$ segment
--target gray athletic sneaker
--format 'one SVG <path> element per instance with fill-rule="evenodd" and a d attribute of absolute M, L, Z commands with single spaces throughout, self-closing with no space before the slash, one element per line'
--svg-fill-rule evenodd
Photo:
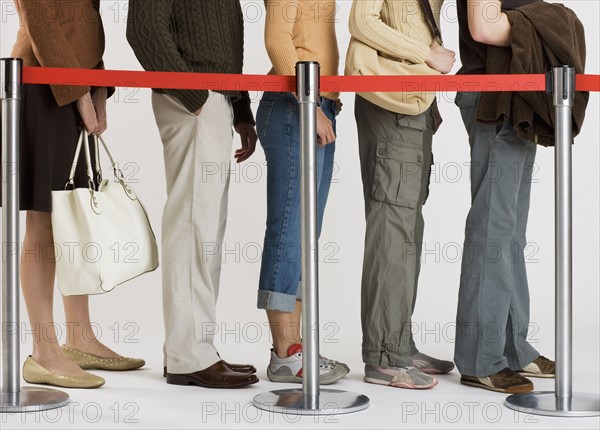
<path fill-rule="evenodd" d="M 371 365 L 365 365 L 365 375 L 364 380 L 365 382 L 389 386 L 393 387 L 411 389 L 430 389 L 437 385 L 437 379 L 425 374 L 415 367 L 383 367 Z"/>
<path fill-rule="evenodd" d="M 449 372 L 454 369 L 454 364 L 452 361 L 440 360 L 435 358 L 419 352 L 412 357 L 413 362 L 413 366 L 420 370 L 424 373 L 431 374 L 445 374 Z"/>
<path fill-rule="evenodd" d="M 288 357 L 284 358 L 279 358 L 275 352 L 271 349 L 271 360 L 267 370 L 268 378 L 273 382 L 296 383 L 302 383 L 302 345 L 297 343 L 290 346 L 288 350 Z M 320 373 L 320 385 L 328 385 L 334 383 L 349 373 L 349 369 L 347 365 L 336 361 L 321 357 L 319 361 Z"/>

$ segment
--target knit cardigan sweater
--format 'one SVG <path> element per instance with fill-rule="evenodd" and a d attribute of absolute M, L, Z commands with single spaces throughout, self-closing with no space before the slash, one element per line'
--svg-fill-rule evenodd
<path fill-rule="evenodd" d="M 144 69 L 151 71 L 163 71 L 237 74 L 242 73 L 244 35 L 242 10 L 238 0 L 129 0 L 127 39 Z M 214 90 L 231 97 L 234 114 L 234 124 L 241 122 L 255 123 L 250 106 L 250 99 L 247 92 L 236 92 L 220 90 L 219 83 L 215 83 Z M 208 90 L 191 90 L 155 89 L 155 91 L 171 95 L 177 99 L 191 112 L 199 110 L 208 98 Z"/>
<path fill-rule="evenodd" d="M 345 75 L 437 75 L 440 73 L 428 66 L 425 62 L 435 37 L 422 10 L 418 0 L 353 0 L 349 23 L 351 39 L 347 53 Z M 422 91 L 419 84 L 415 82 L 407 85 L 405 92 L 382 92 L 358 93 L 364 98 L 376 105 L 393 112 L 408 115 L 417 115 L 427 110 L 435 99 L 435 93 Z M 442 0 L 429 0 L 435 20 L 439 23 Z"/>

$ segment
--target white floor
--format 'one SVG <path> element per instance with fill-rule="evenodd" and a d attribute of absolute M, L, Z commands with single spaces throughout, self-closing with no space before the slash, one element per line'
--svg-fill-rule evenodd
<path fill-rule="evenodd" d="M 459 375 L 456 371 L 441 377 L 439 385 L 432 390 L 422 391 L 395 389 L 362 383 L 362 366 L 359 358 L 349 362 L 352 372 L 342 381 L 331 388 L 363 393 L 371 399 L 371 405 L 367 410 L 349 415 L 302 417 L 275 414 L 255 409 L 252 404 L 253 397 L 259 393 L 289 387 L 268 382 L 264 369 L 264 349 L 246 348 L 244 360 L 258 364 L 260 382 L 252 387 L 234 390 L 211 390 L 194 387 L 167 386 L 162 377 L 162 359 L 157 353 L 149 359 L 146 369 L 125 373 L 99 372 L 108 382 L 105 386 L 96 390 L 69 390 L 72 402 L 64 408 L 45 412 L 19 415 L 4 415 L 0 417 L 2 429 L 23 428 L 104 428 L 279 428 L 292 423 L 298 428 L 478 428 L 544 429 L 555 428 L 600 428 L 600 418 L 553 418 L 515 413 L 503 405 L 505 395 L 462 386 L 458 383 Z M 586 359 L 587 354 L 577 356 L 578 367 L 575 372 L 574 385 L 577 391 L 598 393 L 599 380 L 596 354 L 590 353 L 591 360 Z M 534 380 L 537 390 L 554 390 L 554 380 Z M 225 357 L 233 356 L 233 350 L 222 348 Z"/>

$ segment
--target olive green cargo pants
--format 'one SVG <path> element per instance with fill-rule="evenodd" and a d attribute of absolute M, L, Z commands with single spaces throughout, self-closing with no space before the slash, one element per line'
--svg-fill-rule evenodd
<path fill-rule="evenodd" d="M 362 352 L 364 364 L 383 366 L 412 366 L 411 356 L 418 352 L 412 337 L 411 318 L 415 306 L 424 226 L 422 207 L 427 198 L 432 161 L 432 137 L 434 133 L 434 107 L 430 108 L 422 114 L 414 116 L 397 114 L 382 108 L 356 95 L 355 116 L 357 122 L 366 219 L 366 229 L 362 279 L 361 314 L 363 335 Z"/>

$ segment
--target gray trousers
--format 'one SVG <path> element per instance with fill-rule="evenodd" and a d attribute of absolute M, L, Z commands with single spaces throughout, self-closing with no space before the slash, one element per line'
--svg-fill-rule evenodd
<path fill-rule="evenodd" d="M 417 352 L 412 336 L 411 317 L 415 306 L 424 226 L 422 207 L 427 197 L 432 161 L 432 141 L 434 122 L 431 109 L 422 114 L 414 116 L 400 115 L 377 106 L 357 95 L 355 107 L 355 113 L 357 124 L 366 218 L 366 230 L 361 293 L 361 317 L 363 334 L 362 355 L 365 364 L 384 366 L 412 366 L 411 356 Z"/>
<path fill-rule="evenodd" d="M 536 148 L 535 144 L 518 137 L 509 119 L 499 126 L 479 123 L 475 119 L 479 103 L 479 93 L 458 93 L 456 100 L 469 136 L 471 151 L 471 183 L 472 205 L 467 216 L 457 315 L 457 333 L 454 359 L 461 374 L 473 376 L 489 376 L 507 367 L 516 370 L 521 369 L 540 355 L 527 341 L 529 322 L 529 294 L 524 253 L 532 177 Z"/>

